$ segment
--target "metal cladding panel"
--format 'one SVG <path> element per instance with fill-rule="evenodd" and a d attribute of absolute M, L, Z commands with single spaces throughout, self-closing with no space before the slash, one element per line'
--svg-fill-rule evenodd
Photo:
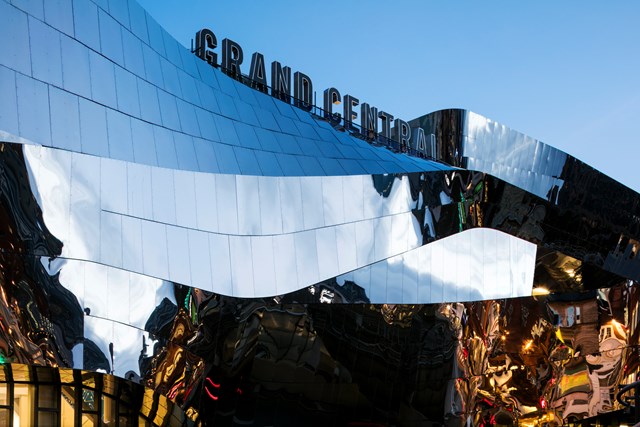
<path fill-rule="evenodd" d="M 362 158 L 362 152 L 351 157 L 334 150 L 318 150 L 314 141 L 321 145 L 332 144 L 339 138 L 350 144 L 359 144 L 357 139 L 325 126 L 322 119 L 249 88 L 201 61 L 175 40 L 133 1 L 118 0 L 108 7 L 86 0 L 75 0 L 45 13 L 42 3 L 26 2 L 2 3 L 1 39 L 8 40 L 0 52 L 0 66 L 8 72 L 18 71 L 17 96 L 2 100 L 9 110 L 18 112 L 20 126 L 17 130 L 12 115 L 0 115 L 0 129 L 28 143 L 40 144 L 95 155 L 91 147 L 84 148 L 80 134 L 70 134 L 60 138 L 36 130 L 55 116 L 55 122 L 62 123 L 77 120 L 75 109 L 52 104 L 49 99 L 51 91 L 64 92 L 58 97 L 81 96 L 86 109 L 105 108 L 112 119 L 123 114 L 126 118 L 117 119 L 132 128 L 145 124 L 171 132 L 171 149 L 176 152 L 180 169 L 195 171 L 217 172 L 224 169 L 214 162 L 185 160 L 193 156 L 193 147 L 178 142 L 194 137 L 256 152 L 239 154 L 239 172 L 233 168 L 224 172 L 257 175 L 264 174 L 254 158 L 264 158 L 264 151 L 275 155 L 295 154 L 300 168 L 289 171 L 271 168 L 267 174 L 336 175 L 362 173 L 351 168 L 344 168 L 341 161 Z M 120 131 L 109 137 L 109 157 L 156 165 L 152 156 L 132 156 L 132 152 L 144 152 L 155 145 L 150 133 L 135 134 Z M 428 171 L 443 168 L 433 162 L 388 152 L 393 161 L 381 165 L 374 163 L 359 165 L 368 173 L 397 173 L 416 170 Z M 261 145 L 263 131 L 274 133 L 281 144 Z M 224 156 L 222 145 L 211 145 L 215 157 Z M 80 127 L 91 128 L 90 118 L 80 116 Z M 381 150 L 364 143 L 362 151 Z"/>
<path fill-rule="evenodd" d="M 389 258 L 393 262 L 407 252 L 418 248 L 424 243 L 423 230 L 415 215 L 415 209 L 428 209 L 426 205 L 418 207 L 411 191 L 411 176 L 399 176 L 388 181 L 383 177 L 354 176 L 332 177 L 261 177 L 242 175 L 222 175 L 163 168 L 43 147 L 26 145 L 24 149 L 26 166 L 32 173 L 30 181 L 42 204 L 44 220 L 63 244 L 61 258 L 78 259 L 123 268 L 125 248 L 142 246 L 142 262 L 132 263 L 130 271 L 196 287 L 207 280 L 191 278 L 189 271 L 199 271 L 202 262 L 208 271 L 219 269 L 208 255 L 201 259 L 196 241 L 208 242 L 212 235 L 225 235 L 234 243 L 220 259 L 230 259 L 238 275 L 232 276 L 232 296 L 249 298 L 275 296 L 275 287 L 245 283 L 264 279 L 264 253 L 252 248 L 252 242 L 265 249 L 267 240 L 253 240 L 260 236 L 269 237 L 269 245 L 297 254 L 297 276 L 283 277 L 277 293 L 289 293 L 348 272 L 339 268 L 337 259 L 327 255 L 341 253 L 343 257 L 357 260 L 356 264 L 347 264 L 351 271 Z M 532 283 L 533 264 L 514 264 L 501 273 L 507 282 L 512 275 L 523 278 L 525 284 L 512 292 L 503 289 L 509 297 L 529 294 Z M 359 239 L 338 249 L 336 239 L 355 224 Z M 124 225 L 141 227 L 142 237 L 136 232 L 130 245 Z M 472 247 L 482 246 L 482 238 L 472 232 L 460 235 L 462 239 L 480 240 Z M 293 194 L 301 200 L 301 209 L 290 209 Z M 480 291 L 470 299 L 484 299 L 498 296 Z M 427 245 L 435 250 L 447 250 L 448 245 L 435 242 Z M 215 281 L 205 288 L 218 293 L 225 292 Z M 253 258 L 260 261 L 257 266 L 247 262 L 252 249 L 256 252 Z M 528 245 L 528 258 L 533 261 L 536 246 Z M 480 265 L 491 265 L 491 260 L 474 259 Z M 400 292 L 394 302 L 409 300 Z M 388 194 L 380 194 L 380 186 L 384 181 Z M 486 289 L 490 284 L 475 283 L 477 289 Z M 373 286 L 391 287 L 384 281 Z M 443 180 L 443 175 L 435 175 L 432 180 Z M 473 261 L 460 260 L 466 266 Z"/>
<path fill-rule="evenodd" d="M 188 385 L 210 380 L 215 384 L 236 384 L 239 373 L 220 371 L 237 356 L 253 362 L 251 381 L 281 389 L 291 382 L 268 377 L 272 369 L 293 375 L 302 394 L 312 399 L 319 383 L 297 368 L 308 364 L 321 372 L 338 365 L 343 375 L 331 380 L 347 393 L 333 403 L 340 417 L 364 416 L 349 395 L 379 399 L 366 389 L 353 395 L 348 384 L 369 384 L 367 364 L 353 362 L 348 355 L 359 351 L 368 364 L 385 353 L 390 359 L 376 368 L 381 375 L 396 371 L 395 388 L 417 373 L 444 380 L 446 393 L 436 392 L 437 410 L 418 398 L 411 406 L 433 420 L 456 415 L 446 411 L 447 392 L 480 408 L 486 401 L 454 386 L 456 382 L 474 380 L 479 394 L 491 389 L 480 379 L 497 377 L 511 388 L 514 406 L 525 412 L 531 398 L 531 375 L 536 375 L 536 394 L 567 413 L 583 393 L 620 381 L 623 361 L 632 356 L 626 349 L 635 342 L 628 329 L 635 326 L 623 313 L 638 302 L 635 283 L 615 273 L 638 274 L 617 265 L 595 267 L 590 260 L 617 255 L 621 244 L 585 246 L 582 226 L 572 228 L 556 205 L 488 175 L 466 171 L 392 175 L 360 175 L 336 177 L 264 177 L 206 173 L 158 167 L 46 147 L 4 143 L 0 151 L 3 185 L 0 200 L 4 217 L 1 259 L 4 295 L 17 306 L 2 302 L 3 321 L 15 322 L 11 338 L 16 350 L 2 355 L 15 362 L 104 370 L 120 377 L 139 380 L 163 394 L 168 385 L 187 393 L 171 375 L 177 368 Z M 561 360 L 572 368 L 550 377 L 536 370 L 540 363 Z M 179 404 L 207 422 L 217 416 L 193 399 Z M 417 379 L 412 391 L 431 394 L 432 379 Z M 42 343 L 33 332 L 46 321 L 53 332 Z M 598 400 L 583 416 L 609 411 L 605 401 Z M 245 336 L 237 332 L 249 328 L 260 352 L 253 353 Z M 616 234 L 616 224 L 600 224 L 594 232 Z M 551 294 L 544 297 L 526 297 L 544 285 Z M 27 303 L 32 317 L 25 319 L 17 315 Z M 46 354 L 35 350 L 37 343 L 48 346 Z M 522 212 L 536 213 L 525 220 L 517 218 Z M 559 395 L 547 395 L 544 387 L 552 387 Z M 581 360 L 568 349 L 587 355 Z M 281 362 L 272 354 L 282 351 Z M 608 312 L 597 309 L 607 303 Z"/>
<path fill-rule="evenodd" d="M 414 121 L 437 140 L 437 155 L 453 166 L 396 153 L 341 132 L 321 118 L 243 85 L 189 53 L 133 0 L 0 1 L 0 2 L 0 178 L 0 355 L 4 361 L 105 372 L 140 383 L 173 400 L 194 421 L 261 425 L 370 422 L 488 424 L 503 416 L 559 422 L 596 415 L 617 408 L 611 394 L 617 384 L 640 370 L 635 354 L 640 244 L 638 195 L 564 153 L 477 114 L 461 110 L 440 111 Z"/>

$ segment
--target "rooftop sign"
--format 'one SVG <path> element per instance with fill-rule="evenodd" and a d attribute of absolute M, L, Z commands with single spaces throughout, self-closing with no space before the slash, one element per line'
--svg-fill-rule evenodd
<path fill-rule="evenodd" d="M 218 46 L 218 39 L 210 29 L 202 29 L 196 33 L 196 44 L 194 53 L 203 60 L 215 67 L 220 67 L 227 74 L 248 84 L 255 89 L 310 112 L 314 108 L 313 99 L 314 92 L 312 80 L 307 74 L 297 71 L 291 77 L 291 68 L 273 60 L 270 65 L 270 86 L 268 83 L 264 56 L 258 52 L 252 53 L 248 76 L 243 74 L 241 69 L 244 62 L 244 52 L 239 44 L 227 38 L 222 40 L 221 61 L 218 61 L 218 54 L 214 51 Z M 338 89 L 331 87 L 324 90 L 323 116 L 337 126 L 342 126 L 352 133 L 359 134 L 369 140 L 385 139 L 397 142 L 400 146 L 401 151 L 406 151 L 410 148 L 429 157 L 435 157 L 435 137 L 429 134 L 429 142 L 422 128 L 411 128 L 407 122 L 387 112 L 370 105 L 349 94 L 342 96 Z M 333 107 L 343 103 L 342 112 L 334 112 Z M 355 125 L 359 116 L 360 126 Z"/>

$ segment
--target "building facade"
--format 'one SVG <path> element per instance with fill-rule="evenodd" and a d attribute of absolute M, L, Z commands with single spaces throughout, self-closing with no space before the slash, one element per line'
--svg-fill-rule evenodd
<path fill-rule="evenodd" d="M 637 370 L 638 253 L 640 210 L 638 194 L 567 154 L 464 109 L 437 111 L 386 131 L 337 123 L 326 111 L 260 85 L 231 69 L 203 59 L 178 43 L 133 0 L 0 0 L 0 287 L 0 425 L 560 425 L 623 410 L 616 398 L 617 385 L 634 381 Z M 411 133 L 430 137 L 430 150 L 418 151 L 421 141 L 402 140 Z"/>

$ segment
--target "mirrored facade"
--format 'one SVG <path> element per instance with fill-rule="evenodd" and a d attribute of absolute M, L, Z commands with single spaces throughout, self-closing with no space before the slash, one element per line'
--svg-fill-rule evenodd
<path fill-rule="evenodd" d="M 133 0 L 0 0 L 0 425 L 268 425 L 533 426 L 628 421 L 617 388 L 637 380 L 640 195 L 567 154 L 477 114 L 462 110 L 440 110 L 409 122 L 410 127 L 430 136 L 432 159 L 370 140 L 324 116 L 286 102 L 200 59 L 174 39 Z"/>

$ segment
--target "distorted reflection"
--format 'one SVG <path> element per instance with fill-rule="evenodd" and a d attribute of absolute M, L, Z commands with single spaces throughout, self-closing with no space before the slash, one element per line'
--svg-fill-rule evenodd
<path fill-rule="evenodd" d="M 187 392 L 173 395 L 178 403 L 206 422 L 224 422 L 234 418 L 251 425 L 283 422 L 309 410 L 319 425 L 336 419 L 342 422 L 377 422 L 393 419 L 401 425 L 432 421 L 455 425 L 482 425 L 501 418 L 504 424 L 542 422 L 554 425 L 619 409 L 615 398 L 616 386 L 634 376 L 639 367 L 633 349 L 638 339 L 625 313 L 639 302 L 636 283 L 623 281 L 611 288 L 574 294 L 551 294 L 539 297 L 428 305 L 368 304 L 326 304 L 316 287 L 272 299 L 257 300 L 235 299 L 180 286 L 175 286 L 176 300 L 184 302 L 169 309 L 165 300 L 151 318 L 165 318 L 163 327 L 154 326 L 152 333 L 159 339 L 154 358 L 140 374 L 168 394 L 178 386 Z M 301 396 L 293 402 L 286 399 L 293 394 Z M 204 407 L 200 403 L 203 398 L 210 403 Z M 164 313 L 175 313 L 171 321 Z"/>
<path fill-rule="evenodd" d="M 142 235 L 161 243 L 155 250 L 165 252 L 163 269 L 176 271 L 175 259 L 169 260 L 166 235 L 123 232 L 124 222 L 107 222 L 122 234 L 111 237 L 96 259 L 60 259 L 64 245 L 77 245 L 79 233 L 53 237 L 38 202 L 45 196 L 31 185 L 22 147 L 5 143 L 0 147 L 1 189 L 0 347 L 2 362 L 11 364 L 12 395 L 0 386 L 0 418 L 28 422 L 71 416 L 91 422 L 119 420 L 117 396 L 103 389 L 112 373 L 145 386 L 140 395 L 140 414 L 158 424 L 177 413 L 204 424 L 297 425 L 301 419 L 312 425 L 360 423 L 475 425 L 506 424 L 557 425 L 617 410 L 616 386 L 633 381 L 638 370 L 638 289 L 634 264 L 638 235 L 622 226 L 632 212 L 594 223 L 597 212 L 587 210 L 573 218 L 557 206 L 487 174 L 463 171 L 365 177 L 376 193 L 374 218 L 402 205 L 411 207 L 399 229 L 382 221 L 369 228 L 368 247 L 351 248 L 353 257 L 364 256 L 366 268 L 351 264 L 351 273 L 269 289 L 264 298 L 234 298 L 149 275 L 142 260 L 129 260 L 135 273 L 124 268 L 124 248 L 142 249 Z M 443 266 L 441 273 L 412 257 L 417 249 L 427 248 L 474 233 L 485 237 L 453 240 L 461 245 L 450 253 L 472 253 L 468 258 L 487 256 L 499 262 L 479 273 L 463 267 L 447 251 L 435 251 L 430 260 Z M 535 276 L 508 280 L 537 290 L 534 297 L 488 299 L 471 291 L 492 283 L 497 289 L 519 259 L 525 260 Z M 177 259 L 196 260 L 203 251 L 213 251 L 229 264 L 230 253 L 212 239 L 202 243 L 191 231 L 171 237 L 188 243 Z M 331 240 L 324 237 L 310 242 L 298 237 L 288 240 L 316 255 L 315 264 L 293 261 L 295 277 L 318 278 L 307 270 L 322 267 L 319 248 Z M 83 368 L 103 373 L 60 382 L 40 381 L 48 375 L 31 369 L 40 366 L 63 368 Z M 198 265 L 176 270 L 184 278 L 224 275 L 229 272 L 213 261 L 202 274 Z M 277 248 L 254 240 L 233 243 L 245 262 L 252 248 Z M 416 249 L 386 235 L 398 230 L 420 240 Z M 96 263 L 120 247 L 119 267 Z M 266 276 L 252 272 L 253 289 L 274 285 Z M 441 292 L 432 304 L 421 304 L 420 289 Z M 432 272 L 441 284 L 420 287 L 422 271 Z M 537 245 L 535 256 L 511 244 L 522 239 Z M 291 259 L 285 249 L 272 258 L 275 264 Z M 336 203 L 333 222 L 347 220 Z M 83 404 L 70 409 L 57 395 Z M 513 250 L 508 259 L 499 248 L 500 241 Z M 446 279 L 465 285 L 453 292 Z M 62 211 L 58 226 L 72 224 Z M 79 206 L 89 207 L 92 198 L 85 197 Z M 90 256 L 91 244 L 79 250 Z M 338 265 L 347 257 L 334 256 Z M 403 254 L 399 261 L 388 254 Z M 510 234 L 501 241 L 497 233 Z"/>

